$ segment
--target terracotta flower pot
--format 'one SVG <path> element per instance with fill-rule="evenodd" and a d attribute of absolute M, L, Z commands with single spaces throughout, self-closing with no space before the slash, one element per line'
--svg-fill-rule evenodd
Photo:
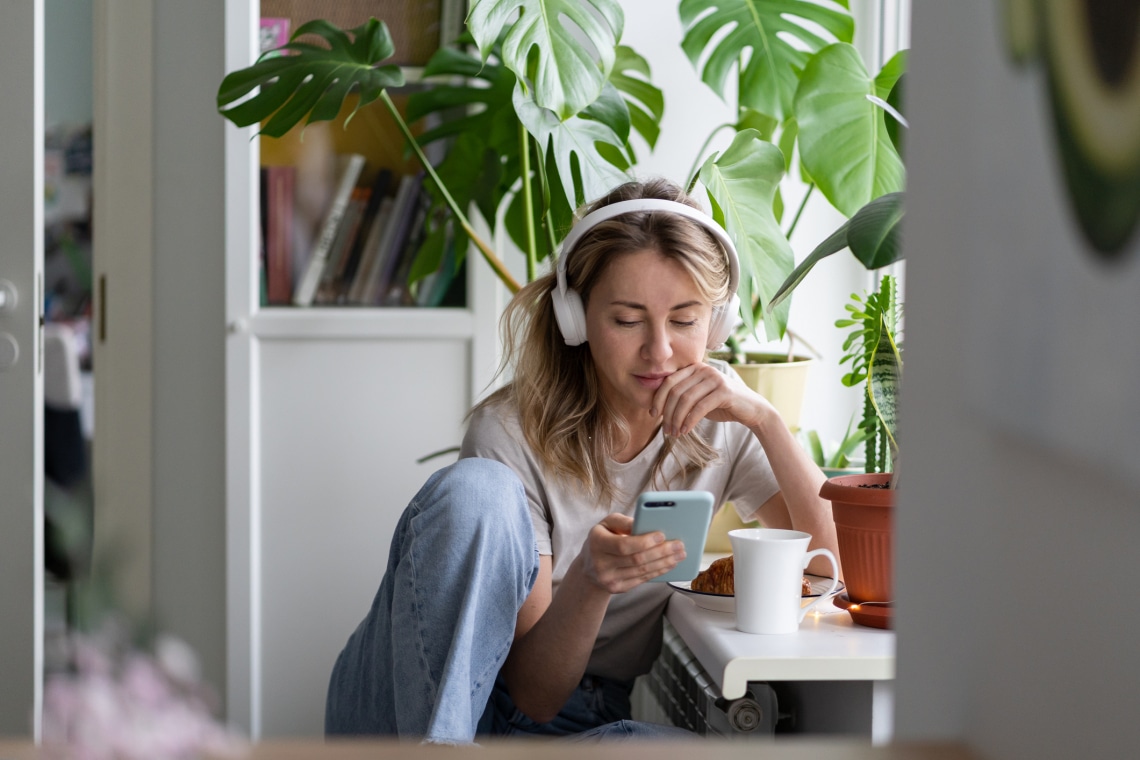
<path fill-rule="evenodd" d="M 852 603 L 880 602 L 893 602 L 893 525 L 895 494 L 891 489 L 861 487 L 889 483 L 891 475 L 887 474 L 856 474 L 830 478 L 821 488 L 820 496 L 831 500 L 847 595 Z"/>

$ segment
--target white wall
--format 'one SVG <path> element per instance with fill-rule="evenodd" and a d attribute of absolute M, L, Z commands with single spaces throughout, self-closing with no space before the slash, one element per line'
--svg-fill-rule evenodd
<path fill-rule="evenodd" d="M 1015 71 L 1001 52 L 1000 4 L 984 0 L 916 3 L 909 90 L 911 126 L 909 198 L 905 237 L 908 261 L 908 356 L 902 403 L 904 474 L 897 517 L 898 666 L 896 736 L 901 739 L 958 737 L 989 758 L 1134 757 L 1140 740 L 1140 660 L 1136 645 L 1140 614 L 1130 589 L 1140 564 L 1140 485 L 1087 447 L 1065 452 L 1031 430 L 1038 421 L 1024 418 L 1019 429 L 1002 422 L 1004 402 L 1037 395 L 1056 376 L 1075 369 L 1087 379 L 1061 388 L 1046 414 L 1071 416 L 1072 439 L 1111 433 L 1112 419 L 1136 419 L 1137 401 L 1115 406 L 1108 393 L 1087 392 L 1092 380 L 1134 396 L 1137 377 L 1120 369 L 1135 366 L 1137 321 L 1116 316 L 1133 313 L 1140 281 L 1134 240 L 1125 265 L 1106 269 L 1093 263 L 1074 228 L 1055 165 L 1052 128 L 1039 67 Z M 1059 363 L 1051 347 L 1085 323 L 1096 326 Z M 1106 439 L 1108 446 L 1130 448 L 1130 436 Z M 1029 378 L 1011 389 L 1009 377 Z"/>

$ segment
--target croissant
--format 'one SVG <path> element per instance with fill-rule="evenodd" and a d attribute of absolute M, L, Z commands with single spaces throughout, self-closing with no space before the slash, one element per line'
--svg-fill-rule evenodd
<path fill-rule="evenodd" d="M 733 555 L 714 560 L 707 569 L 700 572 L 690 585 L 691 590 L 721 595 L 734 595 L 734 568 Z M 811 595 L 813 591 L 811 584 L 807 577 L 803 577 L 801 585 L 801 591 L 804 596 Z"/>
<path fill-rule="evenodd" d="M 734 569 L 733 556 L 726 557 L 713 561 L 707 569 L 700 572 L 690 585 L 692 590 L 721 595 L 734 595 Z"/>

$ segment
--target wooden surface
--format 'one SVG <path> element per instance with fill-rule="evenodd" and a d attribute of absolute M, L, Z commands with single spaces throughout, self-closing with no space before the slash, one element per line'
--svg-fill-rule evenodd
<path fill-rule="evenodd" d="M 696 757 L 706 760 L 755 760 L 762 743 L 764 760 L 977 760 L 977 756 L 958 744 L 919 744 L 873 747 L 864 742 L 848 740 L 816 740 L 734 741 L 697 738 L 693 741 L 661 743 L 645 742 L 617 742 L 590 746 L 587 750 L 575 743 L 528 740 L 487 741 L 479 747 L 463 748 L 369 741 L 278 741 L 255 744 L 239 757 L 251 760 L 380 760 L 387 758 L 434 760 L 438 758 L 454 758 L 465 753 L 473 757 L 513 760 L 531 760 L 538 755 L 545 760 L 579 760 L 585 751 L 595 760 L 691 760 Z M 27 743 L 0 741 L 0 760 L 54 760 L 70 756 L 39 750 Z"/>

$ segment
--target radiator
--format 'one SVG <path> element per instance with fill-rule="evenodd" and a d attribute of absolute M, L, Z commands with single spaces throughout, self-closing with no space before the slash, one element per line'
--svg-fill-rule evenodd
<path fill-rule="evenodd" d="M 646 691 L 659 710 L 659 718 L 702 735 L 726 737 L 773 736 L 779 715 L 776 695 L 770 684 L 751 682 L 744 697 L 728 701 L 666 618 L 661 653 L 650 672 L 643 680 Z"/>

